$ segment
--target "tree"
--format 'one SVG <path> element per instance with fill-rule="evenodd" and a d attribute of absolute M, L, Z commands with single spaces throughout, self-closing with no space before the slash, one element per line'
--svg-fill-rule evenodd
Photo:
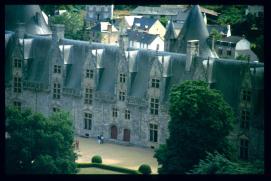
<path fill-rule="evenodd" d="M 167 23 L 168 23 L 168 19 L 164 16 L 162 16 L 159 20 L 164 27 L 166 27 Z"/>
<path fill-rule="evenodd" d="M 20 111 L 9 106 L 6 110 L 6 130 L 11 138 L 6 138 L 6 172 L 14 174 L 62 174 L 71 174 L 77 172 L 75 161 L 76 155 L 73 150 L 72 143 L 73 145 L 73 131 L 72 122 L 68 113 L 61 112 L 53 115 L 48 118 L 46 118 L 39 113 L 33 113 L 29 110 Z"/>
<path fill-rule="evenodd" d="M 187 173 L 190 174 L 263 174 L 264 172 L 263 166 L 263 162 L 259 160 L 256 161 L 252 163 L 248 162 L 233 162 L 228 159 L 223 155 L 216 152 L 214 153 L 207 153 L 207 155 L 205 159 L 200 160 L 199 164 L 195 166 L 192 170 Z"/>
<path fill-rule="evenodd" d="M 50 20 L 51 24 L 64 24 L 65 26 L 65 38 L 74 39 L 78 40 L 82 39 L 83 31 L 83 27 L 84 23 L 83 18 L 84 20 L 84 13 L 82 12 L 79 13 L 75 12 L 65 12 L 67 13 L 63 13 L 63 14 L 50 17 Z"/>
<path fill-rule="evenodd" d="M 232 109 L 230 107 L 224 100 L 221 94 L 216 90 L 209 89 L 207 84 L 202 81 L 185 81 L 183 84 L 173 87 L 170 94 L 170 106 L 169 111 L 171 119 L 170 119 L 168 127 L 170 135 L 166 142 L 166 144 L 161 146 L 156 152 L 154 156 L 162 167 L 159 169 L 159 173 L 182 174 L 192 169 L 193 165 L 197 164 L 201 158 L 205 158 L 206 152 L 214 152 L 215 150 L 226 155 L 226 156 L 231 157 L 233 152 L 232 148 L 226 137 L 233 128 L 233 122 L 234 118 Z"/>

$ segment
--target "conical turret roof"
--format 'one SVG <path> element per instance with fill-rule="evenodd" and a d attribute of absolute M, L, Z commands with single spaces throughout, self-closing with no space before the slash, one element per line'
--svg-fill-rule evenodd
<path fill-rule="evenodd" d="M 39 5 L 5 5 L 5 30 L 15 31 L 17 27 L 17 23 L 24 23 L 25 25 L 26 33 L 40 35 L 47 35 L 51 34 L 51 30 L 50 29 L 46 23 L 43 17 L 42 12 Z"/>
<path fill-rule="evenodd" d="M 187 41 L 190 40 L 199 40 L 199 55 L 203 57 L 217 57 L 216 53 L 211 51 L 207 43 L 207 38 L 208 40 L 209 34 L 207 28 L 202 15 L 200 9 L 199 5 L 194 5 L 191 9 L 187 18 L 180 33 L 178 38 L 179 40 L 179 49 L 180 53 L 186 53 Z"/>
<path fill-rule="evenodd" d="M 164 37 L 166 39 L 176 39 L 177 37 L 176 33 L 174 29 L 175 29 L 174 26 L 173 22 L 171 20 L 167 26 L 166 33 Z"/>

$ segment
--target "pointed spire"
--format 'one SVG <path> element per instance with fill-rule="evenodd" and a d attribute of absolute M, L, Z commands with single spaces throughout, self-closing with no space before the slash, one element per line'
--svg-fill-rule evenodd
<path fill-rule="evenodd" d="M 170 20 L 168 23 L 165 36 L 163 37 L 166 39 L 176 39 L 177 37 L 175 30 L 175 28 L 173 22 Z"/>
<path fill-rule="evenodd" d="M 209 55 L 210 57 L 214 57 L 215 54 L 211 50 L 207 44 L 207 40 L 209 36 L 209 33 L 200 9 L 199 5 L 193 5 L 191 9 L 187 18 L 184 24 L 181 32 L 178 37 L 179 41 L 179 49 L 180 53 L 186 53 L 186 48 L 188 39 L 189 40 L 199 40 L 199 46 L 200 56 L 206 57 L 206 59 Z"/>

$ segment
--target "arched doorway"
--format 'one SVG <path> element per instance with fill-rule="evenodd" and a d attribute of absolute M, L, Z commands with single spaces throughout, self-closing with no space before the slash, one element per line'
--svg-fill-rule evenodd
<path fill-rule="evenodd" d="M 130 140 L 130 130 L 128 129 L 124 129 L 123 140 L 124 141 L 125 141 L 129 142 Z"/>
<path fill-rule="evenodd" d="M 111 125 L 111 138 L 113 139 L 117 139 L 117 128 L 114 124 L 112 127 Z"/>

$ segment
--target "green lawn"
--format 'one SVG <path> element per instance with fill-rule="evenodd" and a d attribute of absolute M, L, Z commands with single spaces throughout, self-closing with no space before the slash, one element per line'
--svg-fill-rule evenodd
<path fill-rule="evenodd" d="M 80 168 L 78 174 L 124 174 L 126 173 L 117 172 L 109 170 L 102 169 L 98 168 L 90 167 L 92 168 Z"/>

